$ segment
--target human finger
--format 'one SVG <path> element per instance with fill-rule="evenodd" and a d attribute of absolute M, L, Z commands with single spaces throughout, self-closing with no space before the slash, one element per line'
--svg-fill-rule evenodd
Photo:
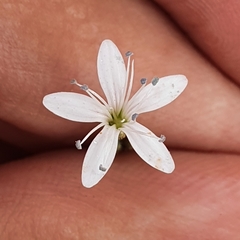
<path fill-rule="evenodd" d="M 186 33 L 203 52 L 207 56 L 226 74 L 232 78 L 236 83 L 240 84 L 240 70 L 239 66 L 240 60 L 240 34 L 239 36 L 240 20 L 239 18 L 240 2 L 232 0 L 228 1 L 221 1 L 217 0 L 211 1 L 177 1 L 157 0 L 160 6 L 166 10 Z"/>
<path fill-rule="evenodd" d="M 156 6 L 149 2 L 141 1 L 124 1 L 105 4 L 87 3 L 76 1 L 71 6 L 67 3 L 58 5 L 49 1 L 38 6 L 34 2 L 23 8 L 23 14 L 16 12 L 17 7 L 13 3 L 12 8 L 5 7 L 5 17 L 3 21 L 3 44 L 7 50 L 3 51 L 3 69 L 2 76 L 3 82 L 0 95 L 2 106 L 0 116 L 3 122 L 8 124 L 8 128 L 1 124 L 1 131 L 6 132 L 2 136 L 3 140 L 24 149 L 42 148 L 71 145 L 75 140 L 83 138 L 94 125 L 80 124 L 61 119 L 53 115 L 43 107 L 42 102 L 43 96 L 51 92 L 66 91 L 79 91 L 75 87 L 69 84 L 69 79 L 74 77 L 82 81 L 98 92 L 101 92 L 96 73 L 96 56 L 101 40 L 107 37 L 112 39 L 122 51 L 129 49 L 135 53 L 136 69 L 134 91 L 140 87 L 137 80 L 143 77 L 162 76 L 180 73 L 185 74 L 189 80 L 189 85 L 181 96 L 174 102 L 160 110 L 139 116 L 138 120 L 159 135 L 163 134 L 167 136 L 167 144 L 172 147 L 210 151 L 231 151 L 238 152 L 240 139 L 235 137 L 239 129 L 239 97 L 239 89 L 235 86 L 192 47 L 188 41 L 160 10 L 156 10 Z M 119 15 L 110 9 L 118 9 L 124 15 L 117 30 L 113 23 L 120 21 Z M 77 15 L 74 9 L 80 9 L 83 15 Z M 89 8 L 94 15 L 87 15 Z M 12 29 L 7 31 L 9 22 Z M 20 22 L 20 26 L 14 25 L 15 22 Z M 67 31 L 64 38 L 59 37 Z M 127 33 L 128 41 L 123 33 Z M 98 34 L 93 34 L 94 28 Z M 228 116 L 232 116 L 230 122 Z M 45 18 L 42 13 L 46 14 Z"/>
<path fill-rule="evenodd" d="M 81 162 L 84 152 L 69 150 L 65 150 L 57 152 L 47 153 L 26 159 L 4 164 L 0 169 L 0 224 L 0 236 L 4 239 L 10 238 L 27 239 L 67 239 L 92 239 L 98 237 L 104 239 L 153 239 L 160 238 L 183 239 L 187 238 L 202 239 L 236 239 L 239 233 L 239 209 L 238 205 L 240 197 L 239 186 L 239 156 L 226 154 L 214 154 L 172 151 L 176 164 L 176 170 L 170 175 L 162 173 L 150 167 L 140 160 L 135 153 L 119 154 L 108 173 L 100 183 L 93 188 L 87 189 L 81 185 L 79 175 Z"/>

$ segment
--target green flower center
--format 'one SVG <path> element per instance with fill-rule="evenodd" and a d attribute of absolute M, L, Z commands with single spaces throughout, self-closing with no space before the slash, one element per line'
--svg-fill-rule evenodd
<path fill-rule="evenodd" d="M 122 111 L 119 111 L 121 112 L 117 115 L 116 115 L 113 113 L 111 113 L 112 119 L 110 119 L 109 124 L 110 126 L 115 125 L 117 129 L 122 127 L 125 122 L 126 124 L 127 120 L 122 114 Z"/>

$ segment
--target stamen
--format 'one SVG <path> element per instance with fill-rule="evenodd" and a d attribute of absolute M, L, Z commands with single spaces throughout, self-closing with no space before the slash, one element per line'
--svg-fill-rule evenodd
<path fill-rule="evenodd" d="M 127 105 L 125 107 L 124 112 L 125 114 L 131 112 L 132 108 L 136 107 L 136 105 L 140 105 L 143 100 L 146 97 L 142 97 L 142 100 L 140 100 L 136 103 L 134 100 L 135 100 L 135 99 L 142 91 L 146 86 L 147 79 L 145 78 L 144 77 L 142 82 L 142 79 L 140 80 L 141 84 L 142 85 L 129 101 Z"/>
<path fill-rule="evenodd" d="M 129 57 L 133 55 L 134 54 L 130 51 L 127 51 L 125 54 L 126 57 Z"/>
<path fill-rule="evenodd" d="M 139 114 L 135 113 L 132 115 L 132 121 L 136 121 L 137 118 Z"/>
<path fill-rule="evenodd" d="M 82 85 L 78 83 L 75 79 L 72 79 L 70 83 L 73 84 L 74 84 L 80 87 L 81 90 L 86 91 L 91 98 L 95 100 L 99 103 L 104 105 L 109 111 L 110 109 L 110 108 L 107 102 L 98 94 L 94 91 L 90 89 L 89 89 L 88 85 L 84 84 Z M 111 115 L 107 116 L 110 117 L 110 116 Z"/>
<path fill-rule="evenodd" d="M 142 85 L 146 84 L 147 79 L 146 78 L 142 78 L 140 81 Z"/>
<path fill-rule="evenodd" d="M 81 143 L 81 145 L 85 142 L 90 135 L 100 128 L 106 124 L 104 123 L 100 123 L 100 124 L 93 128 L 84 138 L 80 143 Z M 78 141 L 80 141 L 79 139 Z"/>
<path fill-rule="evenodd" d="M 125 55 L 128 57 L 127 64 L 126 76 L 125 83 L 124 87 L 123 96 L 120 103 L 120 107 L 121 105 L 122 107 L 125 102 L 125 98 L 127 93 L 129 78 L 130 67 L 131 59 L 131 54 L 129 53 L 132 53 L 128 51 Z M 119 112 L 115 113 L 118 114 L 119 114 Z"/>
<path fill-rule="evenodd" d="M 99 102 L 100 102 L 105 105 L 109 110 L 110 108 L 106 101 L 98 94 L 94 91 L 90 89 L 89 88 L 86 92 L 88 93 L 90 97 L 91 97 Z"/>
<path fill-rule="evenodd" d="M 131 71 L 130 80 L 127 93 L 125 100 L 125 103 L 127 103 L 129 99 L 131 92 L 133 84 L 134 69 L 134 60 L 132 60 L 131 67 Z"/>
<path fill-rule="evenodd" d="M 146 84 L 145 84 L 143 85 L 139 88 L 139 89 L 129 101 L 127 105 L 125 106 L 128 106 L 124 109 L 124 113 L 127 113 L 125 114 L 132 112 L 134 112 L 134 110 L 138 105 L 138 109 L 141 106 L 142 102 L 146 101 L 144 100 L 148 95 L 151 90 L 151 87 L 150 89 L 149 87 L 147 92 L 146 90 L 144 94 L 142 94 L 141 93 L 145 87 L 146 87 Z M 138 102 L 137 102 L 134 100 L 141 94 L 141 97 L 142 98 L 138 98 Z M 126 116 L 130 117 L 129 115 Z M 149 85 L 148 83 L 147 87 Z"/>
<path fill-rule="evenodd" d="M 104 172 L 108 169 L 102 166 L 104 165 L 100 164 L 99 169 L 100 170 Z"/>
<path fill-rule="evenodd" d="M 160 78 L 156 77 L 152 79 L 152 85 L 154 86 L 158 83 L 159 79 Z"/>
<path fill-rule="evenodd" d="M 167 138 L 163 135 L 161 135 L 159 139 L 159 142 L 164 142 L 166 139 Z"/>
<path fill-rule="evenodd" d="M 83 89 L 84 87 L 82 86 L 88 86 L 84 84 L 84 85 L 79 84 L 76 80 L 77 79 L 72 79 L 70 82 L 70 84 L 73 84 L 78 86 L 79 87 L 83 90 L 85 89 Z"/>
<path fill-rule="evenodd" d="M 75 141 L 75 145 L 78 150 L 81 150 L 82 149 L 82 145 L 80 140 L 76 140 L 78 141 Z"/>

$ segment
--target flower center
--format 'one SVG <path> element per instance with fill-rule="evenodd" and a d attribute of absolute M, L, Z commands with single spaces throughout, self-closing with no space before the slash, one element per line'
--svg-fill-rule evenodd
<path fill-rule="evenodd" d="M 109 123 L 110 126 L 115 125 L 117 129 L 122 127 L 125 122 L 126 124 L 127 120 L 123 115 L 121 110 L 120 113 L 117 115 L 113 113 L 111 113 L 112 118 L 110 119 L 108 123 Z"/>

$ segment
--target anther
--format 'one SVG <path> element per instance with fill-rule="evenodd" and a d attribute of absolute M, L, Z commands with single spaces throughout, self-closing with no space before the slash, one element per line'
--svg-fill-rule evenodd
<path fill-rule="evenodd" d="M 126 57 L 129 57 L 133 55 L 134 54 L 130 51 L 127 51 L 125 54 Z"/>
<path fill-rule="evenodd" d="M 152 85 L 154 86 L 158 83 L 159 79 L 160 78 L 156 77 L 152 79 Z"/>
<path fill-rule="evenodd" d="M 148 80 L 146 78 L 142 78 L 140 81 L 143 86 L 146 82 Z"/>
<path fill-rule="evenodd" d="M 166 139 L 167 138 L 163 135 L 160 136 L 158 141 L 160 142 L 164 142 Z"/>
<path fill-rule="evenodd" d="M 77 83 L 76 79 L 72 79 L 70 82 L 70 84 L 77 84 Z"/>
<path fill-rule="evenodd" d="M 81 150 L 82 148 L 81 142 L 82 141 L 79 140 L 75 141 L 75 145 L 78 150 Z"/>
<path fill-rule="evenodd" d="M 102 166 L 104 165 L 100 164 L 99 169 L 100 170 L 104 172 L 108 169 Z"/>
<path fill-rule="evenodd" d="M 88 86 L 86 85 L 82 85 L 78 83 L 75 79 L 72 79 L 70 83 L 73 84 L 74 84 L 80 87 L 81 89 L 86 91 L 87 90 L 88 90 Z M 86 87 L 86 90 L 85 89 Z"/>
<path fill-rule="evenodd" d="M 139 114 L 135 113 L 132 115 L 132 121 L 135 121 L 137 118 Z"/>
<path fill-rule="evenodd" d="M 81 89 L 85 91 L 87 91 L 89 89 L 88 86 L 89 85 L 83 84 L 84 85 L 80 86 Z"/>

